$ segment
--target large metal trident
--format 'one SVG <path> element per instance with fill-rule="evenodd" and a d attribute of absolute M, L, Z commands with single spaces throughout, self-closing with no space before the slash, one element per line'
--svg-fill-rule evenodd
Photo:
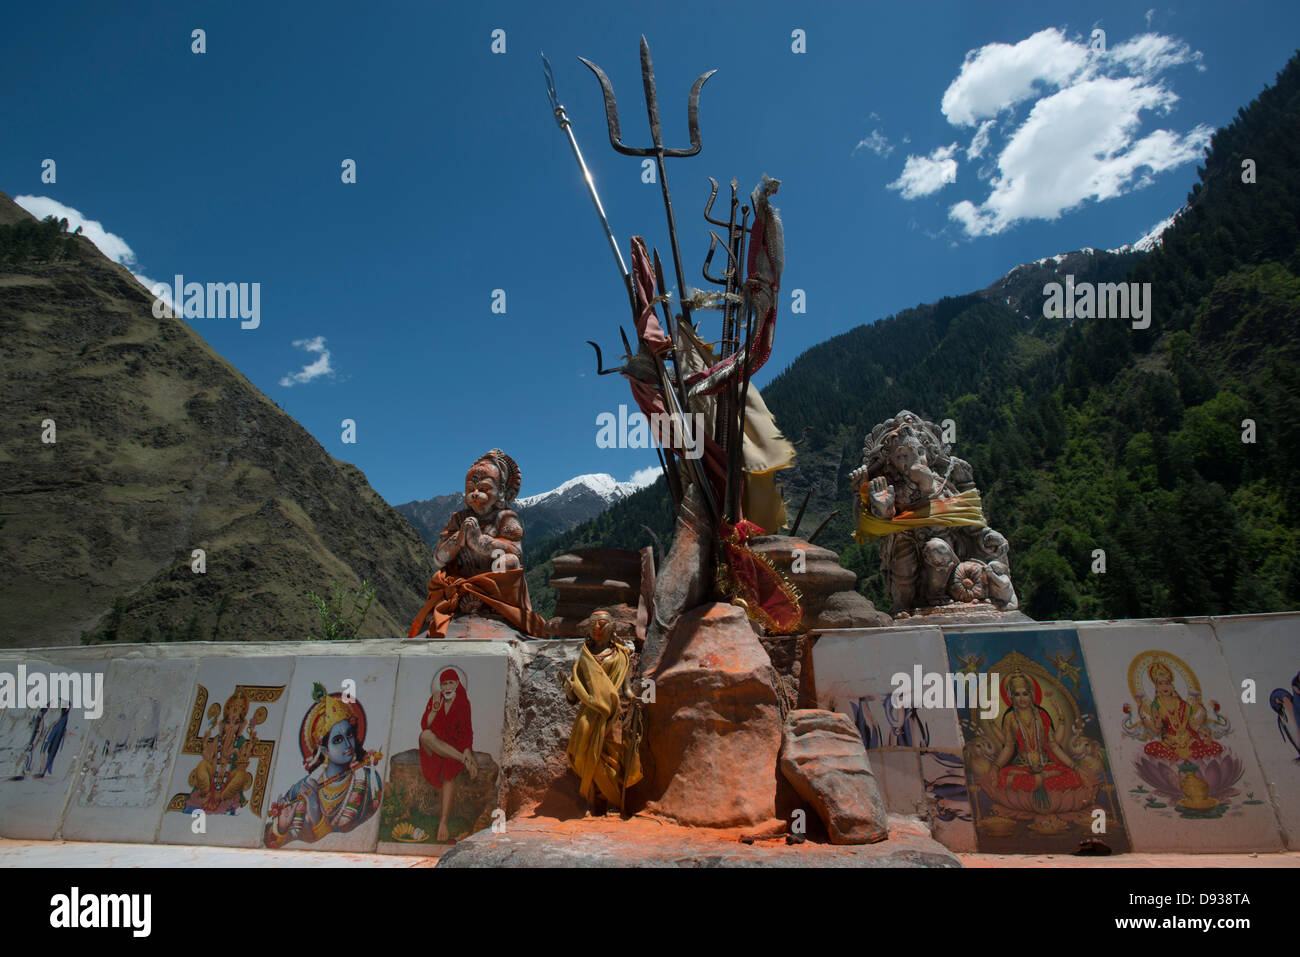
<path fill-rule="evenodd" d="M 647 39 L 642 34 L 640 46 L 641 69 L 653 146 L 645 148 L 630 147 L 623 143 L 615 95 L 610 80 L 600 67 L 583 57 L 578 57 L 596 76 L 603 90 L 610 143 L 614 150 L 624 155 L 639 157 L 655 157 L 666 212 L 679 296 L 679 302 L 683 319 L 690 322 L 690 311 L 685 299 L 685 285 L 674 215 L 664 162 L 665 158 L 682 158 L 694 156 L 700 152 L 702 145 L 699 129 L 698 102 L 703 85 L 717 70 L 711 70 L 699 76 L 692 85 L 688 105 L 690 149 L 666 148 L 663 143 L 653 68 Z M 666 332 L 675 344 L 677 339 L 670 327 Z"/>

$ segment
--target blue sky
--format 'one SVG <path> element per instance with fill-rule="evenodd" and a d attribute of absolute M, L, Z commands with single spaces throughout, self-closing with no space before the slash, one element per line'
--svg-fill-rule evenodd
<path fill-rule="evenodd" d="M 0 45 L 0 190 L 47 199 L 79 212 L 105 251 L 148 279 L 261 283 L 261 325 L 252 330 L 229 318 L 190 321 L 215 349 L 394 504 L 458 489 L 471 460 L 497 445 L 520 461 L 527 496 L 589 471 L 625 478 L 656 464 L 653 451 L 597 448 L 596 417 L 632 400 L 621 377 L 596 378 L 588 338 L 618 356 L 618 324 L 628 322 L 622 285 L 564 139 L 550 115 L 537 51 L 545 49 L 617 237 L 646 236 L 672 269 L 659 185 L 642 183 L 640 164 L 609 149 L 598 83 L 575 58 L 583 54 L 606 69 L 619 96 L 625 141 L 648 141 L 637 48 L 644 31 L 654 54 L 665 140 L 685 145 L 687 91 L 697 74 L 716 68 L 701 97 L 702 154 L 667 164 L 688 284 L 696 284 L 708 240 L 701 214 L 709 175 L 751 191 L 763 173 L 778 177 L 788 256 L 774 354 L 756 381 L 760 387 L 810 345 L 915 304 L 981 288 L 1019 262 L 1081 247 L 1113 248 L 1136 239 L 1184 202 L 1205 137 L 1273 81 L 1300 38 L 1300 4 L 1279 3 L 915 4 L 669 3 L 347 4 L 323 2 L 260 4 L 24 4 L 9 11 Z M 808 313 L 791 314 L 790 291 L 803 289 Z M 356 444 L 343 444 L 341 420 L 356 420 Z M 343 160 L 357 161 L 356 184 L 341 182 Z M 1105 31 L 1105 53 L 1088 50 L 1094 28 Z M 205 30 L 206 53 L 191 52 L 193 29 Z M 41 182 L 44 159 L 56 160 L 56 182 Z M 506 291 L 505 315 L 491 312 L 495 289 Z M 704 314 L 705 338 L 718 336 L 716 314 Z M 505 53 L 492 53 L 493 30 L 505 30 Z M 792 31 L 804 30 L 807 52 L 793 52 Z"/>

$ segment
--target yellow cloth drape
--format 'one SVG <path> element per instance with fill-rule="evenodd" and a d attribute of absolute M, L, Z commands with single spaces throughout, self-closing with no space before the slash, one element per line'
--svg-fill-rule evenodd
<path fill-rule="evenodd" d="M 620 708 L 620 693 L 630 668 L 630 654 L 620 644 L 610 643 L 611 653 L 599 660 L 585 644 L 574 666 L 571 682 L 573 691 L 579 700 L 579 711 L 572 729 L 566 754 L 569 767 L 580 779 L 580 793 L 589 802 L 593 800 L 597 788 L 611 806 L 621 807 L 624 788 L 634 785 L 642 778 L 638 751 L 624 746 L 613 733 L 617 725 Z"/>
<path fill-rule="evenodd" d="M 949 498 L 932 500 L 909 512 L 903 512 L 888 520 L 880 519 L 870 513 L 868 503 L 868 483 L 864 482 L 860 492 L 863 503 L 860 513 L 855 539 L 859 544 L 907 529 L 929 526 L 986 526 L 978 490 L 970 489 Z"/>
<path fill-rule="evenodd" d="M 742 508 L 744 517 L 771 534 L 788 524 L 784 499 L 775 485 L 776 471 L 762 472 L 745 472 L 742 491 Z M 752 395 L 758 390 L 751 390 Z M 748 437 L 749 430 L 747 426 L 746 431 Z"/>

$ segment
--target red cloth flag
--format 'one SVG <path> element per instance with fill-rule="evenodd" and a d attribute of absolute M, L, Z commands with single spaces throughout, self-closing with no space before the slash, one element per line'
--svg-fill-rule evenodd
<path fill-rule="evenodd" d="M 746 363 L 751 378 L 768 360 L 772 350 L 780 284 L 784 263 L 783 227 L 778 213 L 771 205 L 768 198 L 779 189 L 780 182 L 765 176 L 756 192 L 755 207 L 756 216 L 746 257 L 745 299 L 754 309 L 758 324 L 748 350 L 742 349 L 706 370 L 695 374 L 686 380 L 691 395 L 711 395 L 722 391 L 728 378 L 739 371 L 741 362 Z"/>

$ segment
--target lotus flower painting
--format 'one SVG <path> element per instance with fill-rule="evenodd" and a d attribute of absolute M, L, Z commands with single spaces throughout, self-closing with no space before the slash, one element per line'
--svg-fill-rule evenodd
<path fill-rule="evenodd" d="M 1133 766 L 1142 783 L 1134 790 L 1147 810 L 1173 812 L 1189 819 L 1218 819 L 1236 803 L 1260 803 L 1237 787 L 1245 772 L 1244 762 L 1223 743 L 1233 730 L 1217 701 L 1204 701 L 1197 675 L 1180 657 L 1166 651 L 1151 650 L 1134 657 L 1127 672 L 1132 703 L 1124 703 L 1123 734 L 1144 744 Z"/>

